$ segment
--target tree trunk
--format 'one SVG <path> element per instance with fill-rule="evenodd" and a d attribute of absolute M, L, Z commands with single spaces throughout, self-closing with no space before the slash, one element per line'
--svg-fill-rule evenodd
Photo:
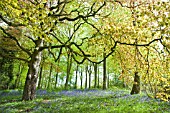
<path fill-rule="evenodd" d="M 135 72 L 135 74 L 133 86 L 131 91 L 131 95 L 136 94 L 138 94 L 140 91 L 140 75 L 139 77 L 138 72 Z"/>
<path fill-rule="evenodd" d="M 92 71 L 91 68 L 91 64 L 90 67 L 88 71 L 89 75 L 89 90 L 91 87 L 91 75 Z"/>
<path fill-rule="evenodd" d="M 85 73 L 86 72 L 85 85 L 85 89 L 87 89 L 87 78 L 88 68 L 88 64 L 86 67 Z"/>
<path fill-rule="evenodd" d="M 98 66 L 98 88 L 100 88 L 100 71 Z"/>
<path fill-rule="evenodd" d="M 70 77 L 70 73 L 71 69 L 72 61 L 71 53 L 68 53 L 68 57 L 67 66 L 67 73 L 65 85 L 65 89 L 68 89 L 68 84 Z"/>
<path fill-rule="evenodd" d="M 83 87 L 83 69 L 81 67 L 80 77 L 81 85 L 81 90 Z"/>
<path fill-rule="evenodd" d="M 94 88 L 96 88 L 97 84 L 97 63 L 95 63 L 94 66 L 94 78 L 95 76 L 94 81 L 95 79 L 94 84 Z"/>
<path fill-rule="evenodd" d="M 47 89 L 50 89 L 51 87 L 51 79 L 52 71 L 53 67 L 52 69 L 52 63 L 51 63 L 49 76 Z"/>
<path fill-rule="evenodd" d="M 46 74 L 44 78 L 44 81 L 43 85 L 44 83 L 44 88 L 47 89 L 48 85 L 48 80 L 47 82 L 48 76 Z"/>
<path fill-rule="evenodd" d="M 17 77 L 15 81 L 15 87 L 13 88 L 18 88 L 19 87 L 20 77 L 22 71 L 21 66 L 22 68 L 22 64 L 20 63 L 17 75 L 15 76 Z"/>
<path fill-rule="evenodd" d="M 107 82 L 107 88 L 109 88 L 109 82 L 110 84 L 109 79 L 109 70 L 108 72 L 108 76 L 107 79 L 108 77 Z"/>
<path fill-rule="evenodd" d="M 74 88 L 77 89 L 77 84 L 78 72 L 78 65 L 77 63 L 76 73 L 75 84 Z"/>
<path fill-rule="evenodd" d="M 55 79 L 55 88 L 57 88 L 58 81 L 59 69 L 58 71 L 59 67 L 59 62 L 61 61 L 58 61 L 57 67 L 57 71 Z"/>
<path fill-rule="evenodd" d="M 19 87 L 17 85 L 17 84 L 19 80 L 19 73 L 17 73 L 16 76 L 15 82 L 14 89 Z"/>
<path fill-rule="evenodd" d="M 43 88 L 41 86 L 42 75 L 43 67 L 43 63 L 40 69 L 39 79 L 38 84 L 38 89 L 39 89 Z"/>
<path fill-rule="evenodd" d="M 28 66 L 29 67 L 26 79 L 24 88 L 22 98 L 22 100 L 33 100 L 36 96 L 36 85 L 38 77 L 38 73 L 40 65 L 41 59 L 41 51 L 39 51 L 39 46 L 40 48 L 43 44 L 43 43 L 42 39 L 40 39 L 36 41 L 36 48 L 32 54 L 31 56 L 31 60 L 29 61 Z"/>
<path fill-rule="evenodd" d="M 56 73 L 55 84 L 55 88 L 57 88 L 58 80 L 58 72 Z"/>
<path fill-rule="evenodd" d="M 10 62 L 11 62 L 8 68 L 8 72 L 9 82 L 7 84 L 8 90 L 10 87 L 10 85 L 9 85 L 13 79 L 14 75 L 13 74 L 14 65 L 13 64 L 13 59 L 11 59 Z M 12 88 L 14 88 L 13 86 Z M 14 84 L 13 85 L 14 87 Z"/>
<path fill-rule="evenodd" d="M 106 58 L 103 62 L 103 90 L 107 89 L 106 88 L 107 77 L 106 74 Z M 103 56 L 105 59 L 106 54 L 104 51 Z"/>

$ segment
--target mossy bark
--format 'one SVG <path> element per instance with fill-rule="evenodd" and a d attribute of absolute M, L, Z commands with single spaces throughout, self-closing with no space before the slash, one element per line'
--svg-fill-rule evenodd
<path fill-rule="evenodd" d="M 36 87 L 38 76 L 38 74 L 40 66 L 42 56 L 42 52 L 40 51 L 39 50 L 40 46 L 41 48 L 43 44 L 43 41 L 44 40 L 40 39 L 36 41 L 36 48 L 33 53 L 31 57 L 31 59 L 28 65 L 29 68 L 28 71 L 26 79 L 24 88 L 22 98 L 22 100 L 28 101 L 29 100 L 33 100 L 36 96 Z"/>

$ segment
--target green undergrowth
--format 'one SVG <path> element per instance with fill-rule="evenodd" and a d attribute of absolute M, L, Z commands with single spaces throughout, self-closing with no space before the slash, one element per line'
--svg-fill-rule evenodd
<path fill-rule="evenodd" d="M 133 95 L 129 95 L 129 91 L 120 90 L 116 91 L 110 90 L 105 90 L 105 91 L 93 89 L 94 90 L 74 90 L 55 92 L 50 91 L 42 90 L 37 93 L 37 98 L 33 101 L 20 101 L 22 93 L 23 92 L 14 90 L 10 91 L 0 91 L 0 113 L 23 113 L 27 112 L 34 113 L 170 113 L 170 103 L 161 101 L 159 100 L 152 99 L 148 97 L 144 94 Z"/>

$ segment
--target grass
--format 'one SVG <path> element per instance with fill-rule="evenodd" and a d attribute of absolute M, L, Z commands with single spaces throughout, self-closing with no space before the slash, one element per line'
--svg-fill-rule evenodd
<path fill-rule="evenodd" d="M 129 95 L 129 91 L 123 90 L 119 90 L 115 91 L 111 90 L 104 90 L 106 91 L 93 89 L 94 90 L 71 90 L 67 91 L 65 90 L 57 92 L 51 91 L 49 92 L 45 90 L 38 90 L 37 93 L 37 98 L 33 101 L 21 101 L 20 98 L 21 100 L 22 91 L 14 90 L 4 91 L 0 91 L 0 113 L 23 113 L 27 112 L 34 113 L 84 113 L 170 113 L 170 103 L 161 101 L 159 100 L 152 99 L 148 97 L 144 94 L 133 95 Z"/>

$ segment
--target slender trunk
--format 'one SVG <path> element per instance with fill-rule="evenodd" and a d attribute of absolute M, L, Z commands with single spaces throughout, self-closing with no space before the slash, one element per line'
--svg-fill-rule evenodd
<path fill-rule="evenodd" d="M 47 74 L 44 78 L 44 88 L 47 89 L 48 85 L 48 80 L 47 82 L 48 77 Z"/>
<path fill-rule="evenodd" d="M 39 79 L 38 84 L 38 89 L 39 89 L 43 88 L 41 86 L 42 75 L 43 67 L 43 63 L 40 69 Z"/>
<path fill-rule="evenodd" d="M 21 73 L 20 71 L 18 82 L 17 85 L 18 89 L 21 85 L 22 87 L 21 75 L 23 73 L 24 69 L 24 64 L 21 69 Z"/>
<path fill-rule="evenodd" d="M 45 83 L 44 82 L 46 78 L 44 77 L 46 77 L 44 73 L 42 73 L 41 85 L 40 85 L 42 89 L 45 88 Z"/>
<path fill-rule="evenodd" d="M 77 63 L 76 74 L 75 83 L 74 88 L 77 89 L 77 84 L 78 72 L 78 65 Z"/>
<path fill-rule="evenodd" d="M 107 77 L 106 74 L 106 58 L 103 63 L 103 90 L 107 89 L 106 88 Z M 103 56 L 105 59 L 106 54 L 104 51 Z"/>
<path fill-rule="evenodd" d="M 86 66 L 86 71 L 85 69 L 86 74 L 85 83 L 85 89 L 87 89 L 87 76 L 88 70 L 88 66 Z"/>
<path fill-rule="evenodd" d="M 136 94 L 138 94 L 140 91 L 140 75 L 139 77 L 138 72 L 135 72 L 135 74 L 133 86 L 131 91 L 131 95 Z"/>
<path fill-rule="evenodd" d="M 55 81 L 55 88 L 57 88 L 58 81 L 58 77 L 59 73 L 58 75 L 59 69 L 58 71 L 59 67 L 59 60 L 57 66 L 57 71 Z"/>
<path fill-rule="evenodd" d="M 67 73 L 65 85 L 65 89 L 69 88 L 68 87 L 69 75 L 69 64 L 70 54 L 68 54 L 67 67 Z"/>
<path fill-rule="evenodd" d="M 17 77 L 15 81 L 15 87 L 13 88 L 18 88 L 19 84 L 19 82 L 21 71 L 21 65 L 22 67 L 21 63 L 20 63 L 17 75 L 16 74 Z"/>
<path fill-rule="evenodd" d="M 109 70 L 108 72 L 107 83 L 107 88 L 109 88 Z"/>
<path fill-rule="evenodd" d="M 83 89 L 83 69 L 81 68 L 80 78 L 81 82 L 81 89 Z"/>
<path fill-rule="evenodd" d="M 14 89 L 19 87 L 17 85 L 17 84 L 19 80 L 19 72 L 16 76 L 15 84 Z"/>
<path fill-rule="evenodd" d="M 57 88 L 58 80 L 58 72 L 56 73 L 55 84 L 55 88 Z"/>
<path fill-rule="evenodd" d="M 69 79 L 69 86 L 71 89 L 72 83 L 72 75 Z"/>
<path fill-rule="evenodd" d="M 49 76 L 47 89 L 50 89 L 51 87 L 51 79 L 52 71 L 53 67 L 52 69 L 52 63 L 51 63 Z"/>
<path fill-rule="evenodd" d="M 94 84 L 94 88 L 96 88 L 97 84 L 97 63 L 95 63 L 94 66 L 94 78 L 95 76 L 94 80 L 95 80 Z"/>
<path fill-rule="evenodd" d="M 100 88 L 100 71 L 98 66 L 98 86 L 97 84 L 98 88 Z"/>
<path fill-rule="evenodd" d="M 28 71 L 26 79 L 24 88 L 23 93 L 22 100 L 33 100 L 36 96 L 36 85 L 38 77 L 38 73 L 40 65 L 41 59 L 41 51 L 38 50 L 41 45 L 42 47 L 43 43 L 42 39 L 40 39 L 36 41 L 36 47 L 34 51 L 31 56 L 31 59 L 28 65 L 29 68 Z"/>
<path fill-rule="evenodd" d="M 65 85 L 65 89 L 68 89 L 68 83 L 70 78 L 70 74 L 72 62 L 72 58 L 70 53 L 68 53 L 68 57 L 67 68 L 67 73 Z"/>
<path fill-rule="evenodd" d="M 13 59 L 10 59 L 10 64 L 8 68 L 8 72 L 9 82 L 8 81 L 7 86 L 8 90 L 10 87 L 10 83 L 12 82 L 14 76 L 13 73 L 14 66 L 13 63 Z M 15 89 L 14 88 L 14 83 L 13 86 L 11 88 Z"/>
<path fill-rule="evenodd" d="M 89 73 L 89 90 L 91 87 L 91 73 Z"/>
<path fill-rule="evenodd" d="M 91 75 L 92 71 L 91 68 L 91 64 L 90 67 L 88 71 L 89 75 L 89 90 L 91 87 Z"/>

